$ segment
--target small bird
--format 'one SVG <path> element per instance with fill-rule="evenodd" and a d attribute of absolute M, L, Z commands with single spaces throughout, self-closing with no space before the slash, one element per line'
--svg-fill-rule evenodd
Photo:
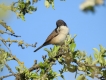
<path fill-rule="evenodd" d="M 56 27 L 53 32 L 49 35 L 44 43 L 39 47 L 35 50 L 33 51 L 35 52 L 39 50 L 41 48 L 45 46 L 50 44 L 57 45 L 62 45 L 64 42 L 66 38 L 69 33 L 69 28 L 68 28 L 66 23 L 62 20 L 58 20 L 56 23 Z"/>

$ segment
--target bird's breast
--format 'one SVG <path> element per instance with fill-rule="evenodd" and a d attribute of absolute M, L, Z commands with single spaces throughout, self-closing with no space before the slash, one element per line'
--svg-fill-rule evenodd
<path fill-rule="evenodd" d="M 53 44 L 57 45 L 61 45 L 64 41 L 66 39 L 66 35 L 63 34 L 59 34 L 59 35 L 52 39 L 51 42 Z"/>
<path fill-rule="evenodd" d="M 63 43 L 67 36 L 69 32 L 69 31 L 68 27 L 64 26 L 62 26 L 59 28 L 60 30 L 59 34 L 50 41 L 51 44 L 59 45 L 63 44 Z"/>

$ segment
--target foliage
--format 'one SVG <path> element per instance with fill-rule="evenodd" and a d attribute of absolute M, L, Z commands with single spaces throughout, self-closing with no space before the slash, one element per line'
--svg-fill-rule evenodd
<path fill-rule="evenodd" d="M 26 2 L 23 0 L 18 0 L 17 2 L 13 2 L 10 6 L 6 6 L 5 4 L 0 4 L 0 8 L 3 9 L 11 10 L 12 11 L 16 13 L 17 17 L 23 19 L 21 20 L 25 20 L 25 15 L 26 13 L 30 13 L 30 14 L 38 9 L 36 8 L 35 7 L 31 5 L 31 1 L 30 0 L 26 0 Z M 36 3 L 38 1 L 32 1 Z"/>
<path fill-rule="evenodd" d="M 76 80 L 87 80 L 86 76 L 93 78 L 97 77 L 96 78 L 104 80 L 106 79 L 106 49 L 101 45 L 99 45 L 100 49 L 100 50 L 93 48 L 94 52 L 94 57 L 86 55 L 86 52 L 74 49 L 76 48 L 76 44 L 74 40 L 74 39 L 76 36 L 72 37 L 69 35 L 68 34 L 67 38 L 62 46 L 58 46 L 54 45 L 55 46 L 51 49 L 50 50 L 46 49 L 44 50 L 47 51 L 48 55 L 46 55 L 42 56 L 43 62 L 37 63 L 37 60 L 34 61 L 34 65 L 28 69 L 24 64 L 24 62 L 21 62 L 17 57 L 13 55 L 9 47 L 13 43 L 17 43 L 22 49 L 26 49 L 24 48 L 29 46 L 33 47 L 36 47 L 36 43 L 34 44 L 29 44 L 24 42 L 24 40 L 11 40 L 11 38 L 5 39 L 3 39 L 0 35 L 0 42 L 3 44 L 0 44 L 0 46 L 5 45 L 5 46 L 8 50 L 8 52 L 5 50 L 1 48 L 0 49 L 0 71 L 3 71 L 4 66 L 6 66 L 8 70 L 11 74 L 9 74 L 5 76 L 0 77 L 0 80 L 1 80 L 10 76 L 15 76 L 15 79 L 18 80 L 51 80 L 55 79 L 60 76 L 61 77 L 64 79 L 64 77 L 63 73 L 66 72 L 72 72 L 70 73 L 76 72 L 75 78 L 77 76 Z M 25 15 L 28 13 L 30 13 L 37 10 L 38 9 L 31 5 L 31 1 L 30 0 L 26 0 L 26 2 L 23 0 L 18 0 L 18 2 L 13 3 L 9 6 L 3 5 L 5 4 L 0 4 L 0 7 L 1 9 L 6 8 L 16 13 L 17 15 L 17 17 L 22 18 L 20 19 L 25 20 Z M 90 3 L 94 5 L 90 5 L 82 6 L 84 5 L 90 1 L 91 0 L 87 0 L 87 1 L 81 4 L 81 10 L 86 11 L 94 11 L 94 6 L 100 5 L 104 3 L 103 0 L 97 0 L 93 3 L 92 3 L 93 1 Z M 0 34 L 2 35 L 5 34 L 10 35 L 14 37 L 22 37 L 15 34 L 15 33 L 10 26 L 9 26 L 2 20 L 0 20 L 0 24 L 6 29 L 6 31 L 0 30 Z M 16 73 L 12 71 L 12 70 L 6 62 L 11 60 L 15 60 L 18 64 L 19 65 L 14 68 L 18 71 Z M 50 6 L 51 5 L 54 10 L 54 0 L 45 0 L 45 5 L 48 9 Z M 63 66 L 64 67 L 57 71 L 59 71 L 59 73 L 55 72 L 52 68 L 53 66 L 57 66 L 56 63 L 57 62 Z M 33 0 L 32 2 L 33 4 L 38 2 L 38 0 Z M 80 71 L 84 72 L 84 74 L 81 74 Z"/>
<path fill-rule="evenodd" d="M 104 5 L 105 1 L 104 3 L 104 0 L 86 0 L 80 5 L 80 9 L 84 11 L 85 12 L 92 11 L 90 12 L 95 12 L 95 7 L 100 5 Z"/>

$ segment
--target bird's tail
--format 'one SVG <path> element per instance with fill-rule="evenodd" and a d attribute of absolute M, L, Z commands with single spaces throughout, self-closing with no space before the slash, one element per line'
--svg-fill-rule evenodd
<path fill-rule="evenodd" d="M 35 50 L 33 51 L 36 52 L 37 51 L 45 45 L 42 45 Z"/>

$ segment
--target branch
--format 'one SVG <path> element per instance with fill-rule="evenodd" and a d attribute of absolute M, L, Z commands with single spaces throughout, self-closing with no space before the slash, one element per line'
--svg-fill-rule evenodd
<path fill-rule="evenodd" d="M 29 67 L 29 72 L 30 72 L 39 68 L 39 65 L 35 64 L 37 65 L 33 65 L 30 69 Z"/>
<path fill-rule="evenodd" d="M 11 51 L 8 46 L 7 46 L 5 42 L 2 41 L 2 43 L 6 46 L 10 53 L 9 52 L 10 56 L 14 59 L 12 60 L 16 60 L 20 66 L 21 63 L 18 58 L 15 57 L 17 56 L 12 55 Z M 20 74 L 15 74 L 10 67 L 6 64 L 5 65 L 8 69 L 16 78 L 16 80 L 20 80 L 21 78 L 20 79 Z"/>
<path fill-rule="evenodd" d="M 3 43 L 9 42 L 8 46 L 9 45 L 9 48 L 12 43 L 14 42 L 14 43 L 18 43 L 18 46 L 21 46 L 22 49 L 26 48 L 24 46 L 26 46 L 26 47 L 31 46 L 31 47 L 36 47 L 36 45 L 37 43 L 34 44 L 28 44 L 28 43 L 26 43 L 23 40 L 10 40 L 10 38 L 8 38 L 7 40 L 5 40 L 1 36 L 0 39 Z M 24 46 L 23 46 L 24 45 Z"/>
<path fill-rule="evenodd" d="M 10 57 L 12 57 L 14 61 L 15 59 L 18 63 L 19 64 L 22 62 L 17 58 L 15 57 L 17 56 L 14 56 L 9 48 L 6 44 L 6 43 L 2 41 L 2 43 L 6 46 L 10 53 L 9 52 Z"/>
<path fill-rule="evenodd" d="M 9 33 L 2 30 L 0 30 L 0 34 L 4 34 L 5 33 L 12 36 L 17 37 L 22 37 L 14 34 L 16 33 Z"/>
<path fill-rule="evenodd" d="M 5 65 L 10 72 L 11 73 L 13 74 L 11 75 L 17 76 L 15 74 L 10 67 L 6 64 Z"/>
<path fill-rule="evenodd" d="M 20 36 L 16 35 L 12 33 L 4 32 L 5 33 L 12 36 L 17 37 L 22 37 Z"/>
<path fill-rule="evenodd" d="M 91 65 L 84 63 L 80 62 L 75 60 L 76 61 L 72 61 L 75 62 L 78 66 L 82 66 L 91 67 L 102 68 L 106 68 L 106 66 L 101 66 Z"/>
<path fill-rule="evenodd" d="M 0 80 L 4 79 L 2 78 L 6 78 L 12 76 L 14 75 L 12 74 L 8 74 L 8 75 L 0 77 Z"/>
<path fill-rule="evenodd" d="M 54 59 L 55 57 L 56 59 L 63 55 L 66 53 L 59 53 L 59 54 L 53 57 L 54 58 L 49 58 L 48 60 L 45 60 L 49 63 L 47 64 L 54 62 L 57 60 L 54 61 Z M 38 64 L 35 62 L 33 66 L 30 68 L 29 67 L 29 72 L 30 72 L 39 68 L 40 68 Z"/>
<path fill-rule="evenodd" d="M 12 30 L 10 26 L 7 26 L 5 22 L 2 20 L 0 20 L 0 24 L 7 30 L 11 32 L 13 34 L 15 34 L 13 30 Z"/>

